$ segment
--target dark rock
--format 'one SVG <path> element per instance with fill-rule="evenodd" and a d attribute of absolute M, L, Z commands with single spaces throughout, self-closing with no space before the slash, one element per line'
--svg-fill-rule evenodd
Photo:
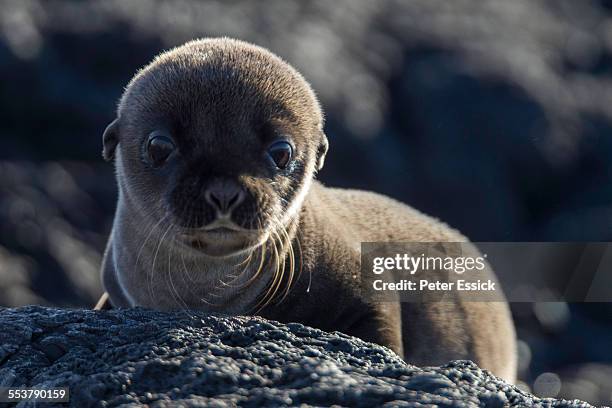
<path fill-rule="evenodd" d="M 149 404 L 156 406 L 174 406 L 180 404 L 191 406 L 293 406 L 301 404 L 320 406 L 383 406 L 500 407 L 507 406 L 590 407 L 588 403 L 538 398 L 507 384 L 467 361 L 450 362 L 447 366 L 422 368 L 408 365 L 388 349 L 337 333 L 328 333 L 300 325 L 285 325 L 255 317 L 228 317 L 192 312 L 161 313 L 142 309 L 117 310 L 100 312 L 85 310 L 66 310 L 32 306 L 0 310 L 0 325 L 5 333 L 0 348 L 6 354 L 0 365 L 0 383 L 4 386 L 51 387 L 68 386 L 71 406 L 107 406 Z M 359 355 L 360 364 L 354 364 L 355 355 Z"/>

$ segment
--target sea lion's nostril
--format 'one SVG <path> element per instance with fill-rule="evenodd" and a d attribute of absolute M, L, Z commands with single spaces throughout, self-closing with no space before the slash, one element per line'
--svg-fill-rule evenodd
<path fill-rule="evenodd" d="M 240 190 L 229 200 L 228 206 L 228 210 L 232 210 L 238 206 L 238 205 L 244 201 L 244 195 L 245 197 L 244 191 Z"/>
<path fill-rule="evenodd" d="M 226 184 L 222 185 L 218 184 L 209 187 L 204 194 L 206 201 L 218 211 L 223 214 L 229 213 L 241 203 L 244 201 L 245 195 L 243 190 L 237 185 Z"/>

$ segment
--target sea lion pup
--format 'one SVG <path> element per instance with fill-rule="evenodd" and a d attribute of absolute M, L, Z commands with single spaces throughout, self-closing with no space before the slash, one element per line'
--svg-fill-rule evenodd
<path fill-rule="evenodd" d="M 281 322 L 298 322 L 329 331 L 336 330 L 389 347 L 413 365 L 439 365 L 454 359 L 469 359 L 511 382 L 515 377 L 515 337 L 506 303 L 470 303 L 458 298 L 451 302 L 409 304 L 372 302 L 362 296 L 359 287 L 360 241 L 466 241 L 464 237 L 446 226 L 390 198 L 368 192 L 327 188 L 312 179 L 323 164 L 328 147 L 321 108 L 310 86 L 298 72 L 266 49 L 231 39 L 195 40 L 158 56 L 132 79 L 118 104 L 117 117 L 103 133 L 104 157 L 115 162 L 120 197 L 102 268 L 103 282 L 114 307 L 143 306 L 162 310 L 195 309 L 236 314 L 256 313 Z"/>

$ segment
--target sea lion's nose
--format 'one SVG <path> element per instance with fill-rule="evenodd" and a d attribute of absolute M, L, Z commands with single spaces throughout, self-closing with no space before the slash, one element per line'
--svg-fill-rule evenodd
<path fill-rule="evenodd" d="M 208 187 L 205 192 L 204 195 L 206 201 L 221 214 L 228 214 L 235 208 L 243 202 L 245 198 L 244 190 L 237 184 L 229 182 L 223 183 L 215 183 Z"/>

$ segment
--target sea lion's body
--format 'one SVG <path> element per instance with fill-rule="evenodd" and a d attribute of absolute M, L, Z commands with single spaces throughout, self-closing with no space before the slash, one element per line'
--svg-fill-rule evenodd
<path fill-rule="evenodd" d="M 220 102 L 225 113 L 254 107 L 254 113 L 234 117 L 254 117 L 266 103 L 278 103 L 290 112 L 296 166 L 284 173 L 270 175 L 263 170 L 244 170 L 250 159 L 244 157 L 224 166 L 226 174 L 265 173 L 246 189 L 257 198 L 249 209 L 257 215 L 257 228 L 243 231 L 249 238 L 244 250 L 233 250 L 221 256 L 207 252 L 219 250 L 202 225 L 197 231 L 209 240 L 192 247 L 172 238 L 184 227 L 164 220 L 168 217 L 179 219 L 171 204 L 157 207 L 151 199 L 159 181 L 135 180 L 145 172 L 132 156 L 142 141 L 124 148 L 116 156 L 119 191 L 119 203 L 102 270 L 104 285 L 114 306 L 125 307 L 140 305 L 164 310 L 186 308 L 239 314 L 256 312 L 265 317 L 283 322 L 297 322 L 330 331 L 335 330 L 389 347 L 415 365 L 439 365 L 454 359 L 468 359 L 512 382 L 515 377 L 516 365 L 514 331 L 506 302 L 470 302 L 458 295 L 450 301 L 425 303 L 373 302 L 362 295 L 359 281 L 360 243 L 368 241 L 424 242 L 429 241 L 458 242 L 467 239 L 445 225 L 395 200 L 369 192 L 328 188 L 311 179 L 321 165 L 328 145 L 316 129 L 322 127 L 322 118 L 312 94 L 291 111 L 292 101 L 309 89 L 300 82 L 292 92 L 277 93 L 275 102 L 270 88 L 276 86 L 262 77 L 247 81 L 249 92 L 254 88 L 265 96 L 256 102 L 227 110 L 223 86 L 215 90 L 215 98 L 201 100 L 203 104 Z M 271 57 L 267 51 L 239 42 L 224 40 L 207 40 L 171 51 L 169 58 L 157 60 L 164 84 L 179 80 L 174 69 L 169 71 L 164 67 L 201 48 L 208 53 L 231 49 L 231 59 L 239 66 L 243 63 L 235 59 L 245 50 L 245 61 L 257 54 L 265 66 Z M 123 140 L 117 134 L 105 135 L 105 156 L 111 157 L 119 141 L 129 145 L 138 126 L 123 125 Z M 119 120 L 144 114 L 131 106 L 136 97 L 126 94 L 119 108 Z M 196 176 L 192 166 L 180 172 L 169 166 L 173 183 L 180 184 L 184 179 Z M 202 153 L 211 160 L 215 146 L 203 142 Z M 220 239 L 236 245 L 235 234 L 219 234 Z M 279 67 L 284 70 L 284 63 L 274 60 L 266 78 Z M 260 150 L 254 142 L 249 148 L 236 145 L 234 149 Z M 175 187 L 165 187 L 163 198 L 172 195 Z M 152 107 L 159 105 L 159 98 L 146 97 L 140 101 L 154 100 Z M 206 77 L 211 70 L 198 64 L 193 70 L 203 69 Z M 304 80 L 292 72 L 289 79 L 295 82 Z M 189 155 L 184 146 L 180 158 L 186 161 Z M 171 98 L 195 99 L 186 93 Z M 178 192 L 179 206 L 187 190 Z M 253 231 L 265 238 L 255 240 Z M 245 68 L 238 77 L 249 76 Z M 204 174 L 204 187 L 210 177 Z M 148 106 L 145 113 L 156 110 Z"/>

